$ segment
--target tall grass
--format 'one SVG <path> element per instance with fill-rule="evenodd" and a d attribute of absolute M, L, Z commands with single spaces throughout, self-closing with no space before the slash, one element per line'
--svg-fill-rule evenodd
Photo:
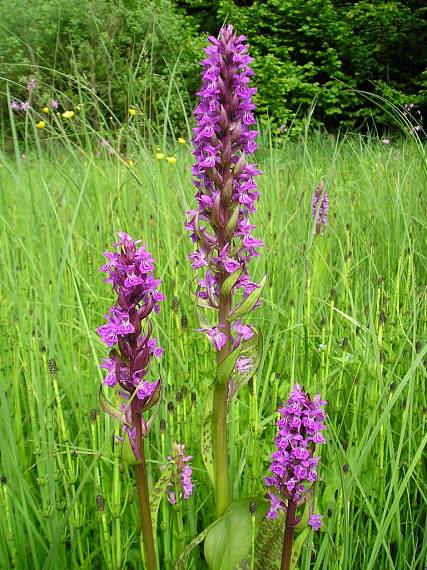
<path fill-rule="evenodd" d="M 134 481 L 112 437 L 118 430 L 113 421 L 98 411 L 98 391 L 102 375 L 97 363 L 106 353 L 95 332 L 111 299 L 98 271 L 102 257 L 120 229 L 143 238 L 158 261 L 167 300 L 155 324 L 165 352 L 161 368 L 166 388 L 160 414 L 168 426 L 163 434 L 156 425 L 149 437 L 150 484 L 157 480 L 173 441 L 183 442 L 194 457 L 195 494 L 187 504 L 161 506 L 157 530 L 160 568 L 169 568 L 188 542 L 213 520 L 213 492 L 199 452 L 205 401 L 214 371 L 211 350 L 198 332 L 190 290 L 194 276 L 185 258 L 192 246 L 183 228 L 184 214 L 192 205 L 191 154 L 188 145 L 179 145 L 167 121 L 160 134 L 151 131 L 151 144 L 141 137 L 137 116 L 108 138 L 116 152 L 109 157 L 84 115 L 84 96 L 81 113 L 73 122 L 54 115 L 46 131 L 37 133 L 30 119 L 20 125 L 27 133 L 22 141 L 14 129 L 14 154 L 3 152 L 0 171 L 1 299 L 0 473 L 0 568 L 135 568 L 142 556 Z M 277 405 L 285 398 L 296 379 L 311 393 L 321 391 L 328 403 L 328 444 L 322 452 L 322 477 L 318 487 L 318 508 L 325 516 L 325 529 L 311 537 L 300 558 L 300 569 L 422 569 L 426 563 L 426 491 L 421 459 L 426 443 L 426 239 L 425 150 L 419 142 L 409 139 L 386 146 L 375 138 L 356 135 L 340 138 L 318 133 L 305 134 L 298 140 L 276 143 L 268 128 L 264 128 L 258 159 L 264 174 L 259 181 L 261 196 L 256 222 L 266 246 L 257 263 L 254 279 L 268 273 L 263 306 L 254 317 L 264 334 L 264 352 L 255 381 L 232 401 L 230 411 L 230 460 L 234 498 L 264 495 L 263 479 L 272 449 Z M 321 178 L 326 182 L 331 204 L 330 223 L 322 236 L 317 236 L 310 215 L 311 194 Z M 188 568 L 204 569 L 202 549 L 194 549 Z M 263 528 L 256 541 L 255 553 L 265 551 L 269 532 Z M 175 165 L 155 158 L 155 146 L 178 159 Z M 266 568 L 267 559 L 258 557 L 255 567 Z"/>

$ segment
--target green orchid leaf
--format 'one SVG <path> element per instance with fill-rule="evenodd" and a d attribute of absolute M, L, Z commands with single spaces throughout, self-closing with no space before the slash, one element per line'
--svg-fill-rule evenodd
<path fill-rule="evenodd" d="M 188 558 L 194 548 L 203 541 L 205 537 L 209 531 L 218 521 L 214 521 L 213 523 L 206 528 L 189 543 L 177 561 L 173 564 L 173 570 L 187 570 L 187 564 Z"/>
<path fill-rule="evenodd" d="M 136 457 L 131 444 L 128 433 L 126 432 L 123 437 L 123 439 L 118 439 L 117 436 L 114 440 L 114 447 L 115 455 L 120 458 L 120 460 L 130 465 L 137 465 L 140 461 Z"/>
<path fill-rule="evenodd" d="M 241 351 L 241 346 L 239 346 L 229 354 L 218 366 L 217 370 L 216 381 L 221 384 L 225 384 L 229 379 L 235 367 L 236 362 L 240 355 Z"/>
<path fill-rule="evenodd" d="M 228 295 L 233 287 L 236 283 L 242 274 L 243 272 L 243 267 L 241 267 L 227 277 L 223 283 L 221 287 L 221 293 L 224 295 Z"/>
<path fill-rule="evenodd" d="M 122 411 L 114 407 L 105 396 L 102 385 L 101 384 L 99 391 L 99 400 L 101 408 L 111 417 L 127 425 L 129 425 L 126 420 L 125 415 Z"/>
<path fill-rule="evenodd" d="M 225 228 L 225 238 L 226 238 L 228 242 L 232 236 L 233 236 L 236 225 L 240 210 L 240 209 L 237 205 L 233 211 L 233 212 Z"/>
<path fill-rule="evenodd" d="M 296 526 L 295 524 L 294 530 L 298 532 L 305 529 L 307 527 L 309 519 L 310 513 L 310 502 L 306 501 L 304 508 L 304 510 L 300 520 Z"/>
<path fill-rule="evenodd" d="M 266 517 L 261 523 L 257 538 L 255 545 L 255 557 L 254 570 L 279 570 L 280 566 L 283 543 L 284 528 L 285 522 L 285 513 L 280 509 L 276 519 L 270 519 Z"/>
<path fill-rule="evenodd" d="M 158 511 L 161 500 L 171 480 L 173 472 L 173 464 L 169 463 L 166 468 L 162 473 L 160 477 L 156 483 L 150 495 L 150 508 L 152 523 L 153 530 L 154 534 L 156 534 Z"/>
<path fill-rule="evenodd" d="M 247 498 L 235 502 L 230 505 L 222 518 L 214 523 L 212 527 L 206 535 L 204 547 L 204 554 L 210 570 L 232 570 L 246 558 L 250 554 L 252 529 L 252 516 L 250 512 L 249 507 L 252 502 L 256 503 L 257 507 L 255 515 L 255 534 L 257 534 L 262 520 L 268 511 L 269 506 L 269 502 L 262 498 Z"/>
<path fill-rule="evenodd" d="M 211 389 L 206 399 L 206 403 L 201 435 L 201 449 L 203 461 L 207 471 L 210 481 L 214 487 L 214 477 L 213 454 L 213 441 L 212 426 L 213 404 L 213 392 Z"/>
<path fill-rule="evenodd" d="M 235 369 L 232 375 L 232 384 L 230 392 L 230 398 L 236 395 L 241 388 L 246 385 L 253 376 L 258 368 L 262 356 L 263 346 L 262 335 L 259 329 L 255 329 L 255 334 L 249 339 L 242 344 L 242 348 L 240 356 L 251 359 L 252 362 L 248 364 L 248 369 L 241 372 Z"/>
<path fill-rule="evenodd" d="M 149 433 L 158 414 L 160 407 L 162 391 L 163 391 L 163 385 L 161 379 L 159 381 L 159 388 L 158 386 L 159 393 L 157 394 L 157 398 L 156 402 L 152 408 L 150 408 L 151 412 L 151 413 L 150 417 L 146 423 L 146 432 L 144 436 L 144 437 Z"/>
<path fill-rule="evenodd" d="M 290 565 L 290 570 L 296 570 L 299 557 L 304 543 L 310 532 L 310 527 L 306 527 L 295 539 L 293 543 L 292 550 Z"/>
<path fill-rule="evenodd" d="M 227 321 L 233 321 L 241 317 L 251 311 L 260 298 L 264 287 L 266 282 L 267 276 L 264 277 L 255 290 L 251 292 L 247 298 L 241 303 L 235 307 L 227 317 Z"/>

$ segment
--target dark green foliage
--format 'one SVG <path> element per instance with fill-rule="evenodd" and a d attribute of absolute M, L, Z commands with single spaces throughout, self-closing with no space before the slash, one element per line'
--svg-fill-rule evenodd
<path fill-rule="evenodd" d="M 2 19 L 0 30 L 0 75 L 8 81 L 12 98 L 25 100 L 27 96 L 25 87 L 30 76 L 39 79 L 34 101 L 39 107 L 55 94 L 64 107 L 68 97 L 69 103 L 86 102 L 90 117 L 90 105 L 96 105 L 107 117 L 113 113 L 120 120 L 126 116 L 129 103 L 138 106 L 146 118 L 156 123 L 161 122 L 165 114 L 176 123 L 183 123 L 184 109 L 191 106 L 185 94 L 197 90 L 198 57 L 201 39 L 192 31 L 190 19 L 178 14 L 169 0 L 137 1 L 84 0 L 80 2 L 69 0 L 49 0 L 36 4 L 28 1 L 20 2 L 11 11 L 7 0 L 0 0 Z M 4 112 L 6 102 L 4 97 L 1 104 Z M 6 92 L 3 82 L 1 92 Z"/>
<path fill-rule="evenodd" d="M 222 3 L 222 16 L 228 14 L 231 21 L 238 23 L 240 31 L 249 36 L 257 72 L 258 102 L 261 114 L 270 115 L 279 124 L 289 124 L 297 111 L 308 112 L 314 98 L 316 105 L 313 118 L 327 127 L 356 128 L 372 118 L 377 122 L 389 123 L 390 119 L 378 105 L 371 104 L 353 89 L 373 92 L 401 103 L 413 102 L 420 106 L 426 105 L 426 84 L 427 36 L 426 11 L 414 2 L 377 1 L 344 2 L 335 0 L 262 0 L 244 4 L 227 0 Z"/>
<path fill-rule="evenodd" d="M 25 86 L 29 78 L 36 77 L 40 83 L 32 105 L 37 109 L 60 92 L 63 107 L 84 102 L 85 112 L 96 128 L 103 122 L 110 127 L 126 118 L 128 105 L 138 106 L 145 120 L 143 128 L 167 123 L 181 131 L 194 105 L 194 96 L 199 84 L 198 60 L 201 56 L 206 33 L 215 34 L 223 22 L 231 22 L 249 38 L 256 72 L 258 115 L 261 119 L 269 117 L 284 131 L 292 125 L 301 128 L 304 115 L 312 111 L 312 122 L 330 129 L 378 128 L 393 123 L 380 101 L 381 96 L 397 104 L 414 103 L 425 113 L 427 104 L 427 10 L 421 1 L 369 0 L 354 1 L 336 0 L 119 0 L 109 0 L 47 0 L 41 4 L 25 0 L 11 8 L 6 0 L 0 0 L 2 19 L 0 27 L 0 111 L 6 112 L 6 79 L 12 97 L 24 101 L 27 96 Z M 360 91 L 372 93 L 375 101 L 369 101 Z"/>

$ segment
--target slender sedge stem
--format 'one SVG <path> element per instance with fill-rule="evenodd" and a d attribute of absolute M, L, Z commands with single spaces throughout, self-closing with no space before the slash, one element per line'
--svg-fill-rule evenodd
<path fill-rule="evenodd" d="M 283 544 L 281 566 L 281 570 L 289 570 L 290 566 L 292 551 L 293 538 L 296 506 L 293 502 L 289 502 L 287 510 L 284 535 Z"/>
<path fill-rule="evenodd" d="M 141 461 L 136 466 L 136 482 L 138 497 L 139 509 L 141 525 L 141 530 L 144 548 L 146 566 L 147 570 L 157 570 L 155 547 L 150 509 L 148 482 L 144 451 L 144 439 L 142 436 L 142 429 L 141 416 L 136 407 L 138 403 L 136 400 L 131 403 L 132 423 L 136 429 L 135 440 Z"/>

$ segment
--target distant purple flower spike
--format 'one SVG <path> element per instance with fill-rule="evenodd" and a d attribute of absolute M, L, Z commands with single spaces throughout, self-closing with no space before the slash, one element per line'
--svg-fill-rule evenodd
<path fill-rule="evenodd" d="M 316 188 L 312 198 L 312 210 L 311 217 L 316 220 L 316 232 L 317 234 L 321 233 L 322 227 L 326 226 L 328 221 L 329 203 L 329 197 L 328 192 L 324 189 L 326 188 L 322 180 Z"/>
<path fill-rule="evenodd" d="M 264 243 L 252 235 L 255 226 L 249 222 L 249 214 L 256 211 L 255 204 L 259 196 L 255 180 L 260 171 L 255 164 L 247 163 L 247 157 L 256 150 L 257 131 L 251 128 L 255 123 L 253 96 L 257 89 L 248 85 L 254 73 L 250 66 L 252 62 L 244 36 L 237 36 L 231 25 L 221 29 L 218 39 L 210 36 L 205 50 L 206 56 L 201 63 L 203 68 L 201 89 L 197 92 L 199 103 L 194 112 L 196 123 L 193 139 L 195 162 L 193 172 L 198 210 L 189 210 L 186 228 L 196 245 L 196 251 L 188 256 L 194 269 L 206 268 L 205 277 L 200 280 L 196 295 L 222 314 L 220 306 L 228 305 L 228 301 L 220 297 L 221 285 L 228 276 L 240 270 L 241 275 L 230 290 L 229 298 L 241 288 L 244 298 L 259 286 L 249 279 L 247 265 L 251 258 L 259 255 L 258 250 Z M 205 330 L 217 349 L 226 353 L 231 347 L 231 334 L 226 323 L 222 320 L 223 331 L 214 336 L 211 331 Z"/>
<path fill-rule="evenodd" d="M 174 472 L 171 481 L 168 486 L 168 499 L 171 504 L 176 504 L 177 500 L 176 491 L 180 492 L 178 496 L 183 498 L 185 501 L 189 499 L 193 491 L 192 476 L 192 470 L 189 464 L 193 456 L 184 456 L 185 445 L 174 443 L 171 454 L 168 456 L 168 460 L 174 463 Z"/>
<path fill-rule="evenodd" d="M 117 251 L 104 253 L 107 261 L 100 269 L 109 275 L 105 282 L 110 283 L 117 295 L 117 304 L 110 308 L 105 316 L 107 323 L 98 328 L 99 337 L 111 350 L 108 358 L 103 360 L 100 366 L 108 371 L 103 383 L 109 387 L 120 387 L 120 393 L 126 402 L 130 400 L 133 413 L 130 412 L 129 403 L 123 404 L 128 424 L 135 428 L 135 417 L 141 418 L 142 426 L 142 434 L 146 434 L 146 427 L 142 413 L 157 401 L 160 394 L 160 381 L 148 381 L 147 377 L 153 357 L 161 358 L 163 350 L 158 344 L 157 339 L 151 336 L 152 326 L 149 318 L 150 312 L 159 310 L 159 303 L 165 298 L 158 288 L 161 282 L 153 277 L 154 261 L 145 247 L 125 233 L 119 233 L 120 240 L 115 245 Z M 133 432 L 128 426 L 124 426 L 130 438 Z M 137 456 L 139 444 L 135 443 L 134 449 Z"/>
<path fill-rule="evenodd" d="M 36 88 L 37 84 L 37 80 L 34 78 L 31 78 L 27 84 L 27 89 L 29 93 L 32 93 Z"/>
<path fill-rule="evenodd" d="M 12 100 L 11 104 L 10 106 L 12 110 L 17 111 L 23 111 L 25 112 L 32 108 L 31 107 L 30 103 L 28 101 L 22 102 L 17 102 L 16 100 Z"/>
<path fill-rule="evenodd" d="M 289 505 L 297 507 L 310 500 L 313 494 L 313 485 L 317 479 L 317 467 L 320 457 L 314 457 L 316 445 L 326 443 L 322 433 L 326 428 L 324 424 L 326 416 L 324 409 L 326 403 L 316 396 L 312 399 L 301 389 L 299 385 L 295 384 L 289 399 L 283 407 L 279 409 L 280 417 L 277 423 L 279 430 L 275 439 L 276 450 L 272 455 L 272 462 L 270 466 L 271 476 L 265 477 L 266 486 L 270 489 L 269 493 L 271 507 L 268 517 L 275 518 L 279 509 L 286 512 Z M 312 514 L 309 523 L 316 531 L 322 525 L 322 516 Z"/>
<path fill-rule="evenodd" d="M 58 109 L 60 105 L 58 100 L 54 99 L 53 98 L 50 102 L 50 105 L 53 110 L 57 110 Z"/>

